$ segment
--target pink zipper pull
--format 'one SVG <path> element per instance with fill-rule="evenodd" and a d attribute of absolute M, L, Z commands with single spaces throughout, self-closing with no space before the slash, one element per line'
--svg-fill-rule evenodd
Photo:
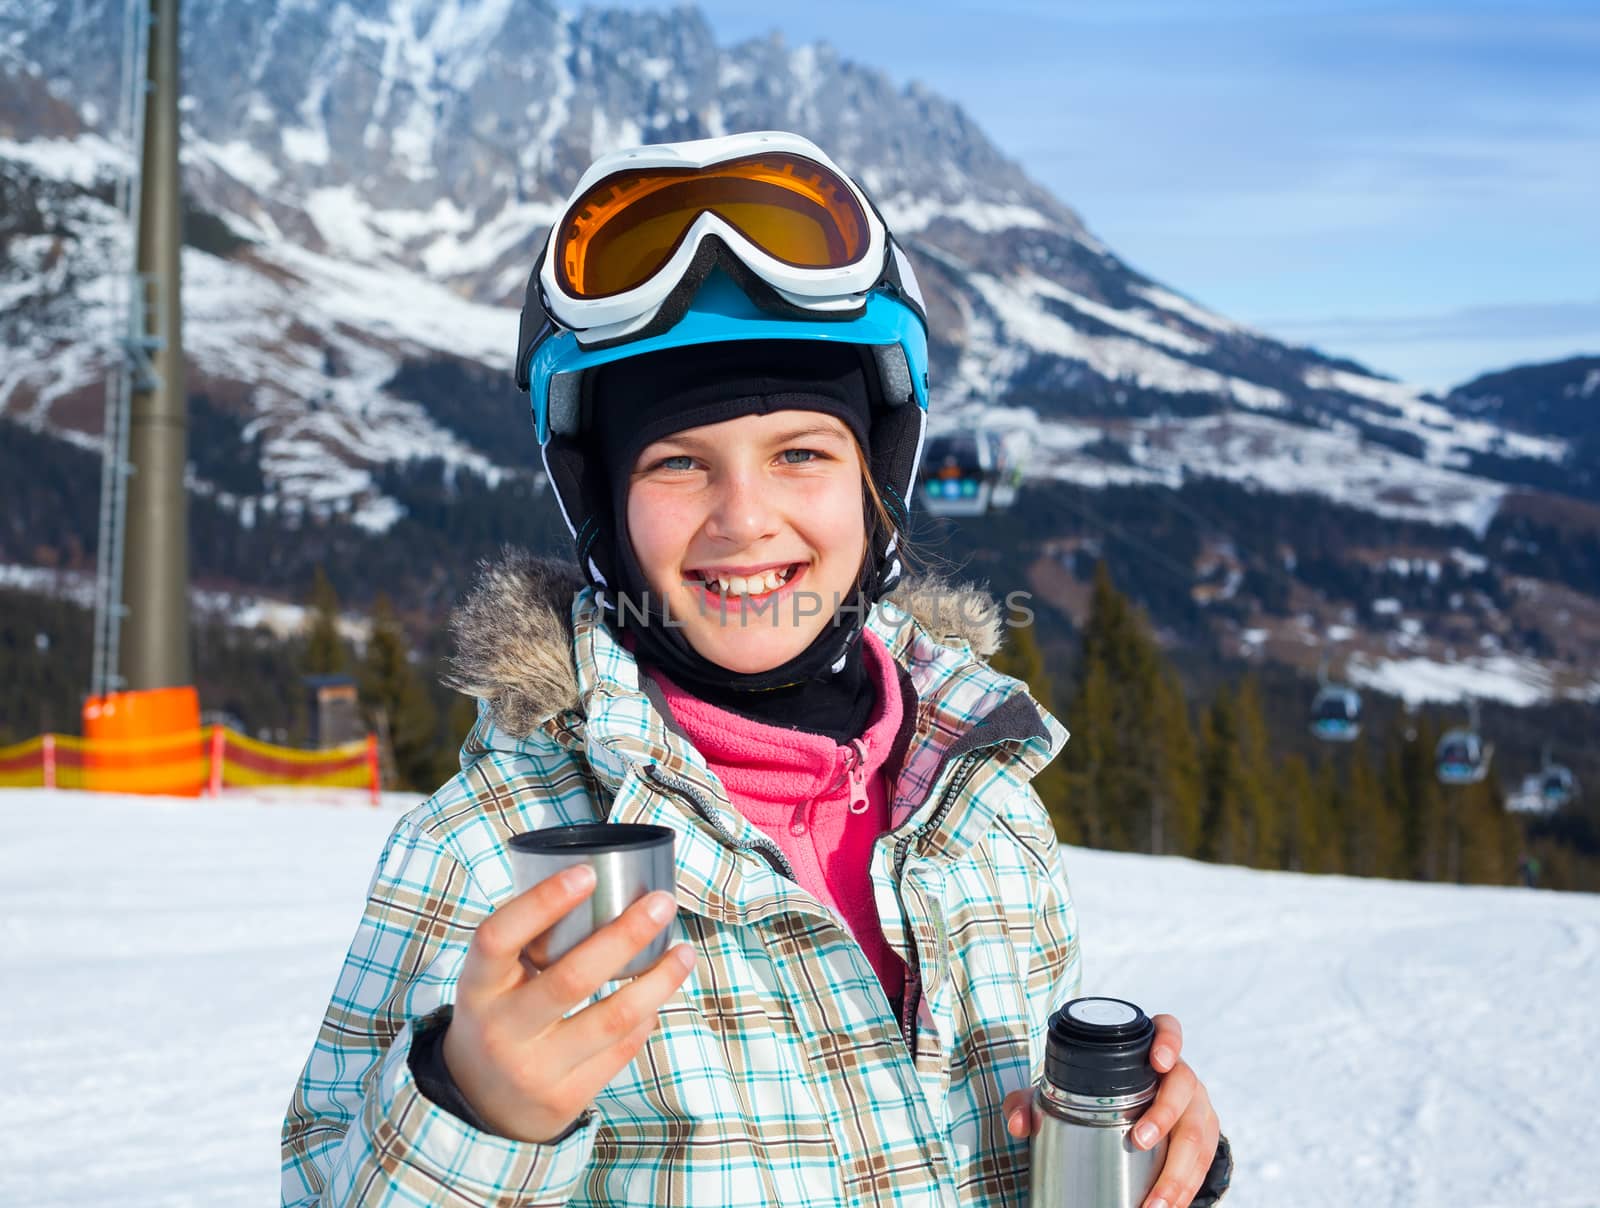
<path fill-rule="evenodd" d="M 797 805 L 791 817 L 789 828 L 791 835 L 802 836 L 806 833 L 806 816 L 810 801 L 802 800 Z"/>
<path fill-rule="evenodd" d="M 866 742 L 860 738 L 852 739 L 846 754 L 846 765 L 850 797 L 849 812 L 853 815 L 860 815 L 867 810 L 869 803 L 867 794 L 865 765 L 867 754 Z"/>

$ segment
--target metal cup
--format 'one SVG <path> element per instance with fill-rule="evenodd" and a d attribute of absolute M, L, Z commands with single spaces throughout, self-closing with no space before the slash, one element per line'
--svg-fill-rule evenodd
<path fill-rule="evenodd" d="M 546 934 L 546 957 L 553 962 L 601 927 L 619 917 L 633 902 L 658 889 L 673 894 L 675 883 L 675 834 L 667 827 L 636 824 L 579 823 L 517 834 L 507 841 L 514 882 L 519 894 L 569 867 L 586 863 L 595 869 L 596 885 L 592 894 L 556 922 Z M 637 976 L 647 971 L 668 948 L 670 928 L 666 927 L 617 974 L 617 978 Z"/>

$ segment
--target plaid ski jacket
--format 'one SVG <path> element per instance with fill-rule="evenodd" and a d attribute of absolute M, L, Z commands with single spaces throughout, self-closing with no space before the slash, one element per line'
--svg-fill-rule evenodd
<path fill-rule="evenodd" d="M 998 645 L 997 604 L 985 594 L 935 583 L 908 586 L 874 608 L 869 624 L 888 646 L 917 701 L 913 731 L 894 790 L 893 827 L 875 844 L 870 871 L 885 937 L 909 968 L 899 1018 L 864 955 L 833 912 L 786 877 L 783 853 L 731 806 L 721 785 L 641 687 L 636 665 L 565 568 L 515 555 L 489 573 L 457 618 L 457 685 L 480 697 L 480 721 L 463 748 L 463 772 L 397 824 L 378 862 L 362 918 L 283 1125 L 283 1204 L 804 1206 L 1021 1204 L 1026 1199 L 1028 1144 L 1007 1134 L 1000 1103 L 1040 1075 L 1047 1014 L 1077 991 L 1080 972 L 1076 920 L 1052 827 L 1028 783 L 1065 742 L 1066 732 L 1013 681 L 980 661 Z M 446 1014 L 474 927 L 515 892 L 503 844 L 515 832 L 597 818 L 669 826 L 677 833 L 676 915 L 670 940 L 695 946 L 697 967 L 661 1012 L 657 1030 L 566 1139 L 525 1144 L 478 1131 L 423 1097 L 407 1063 L 411 1037 Z"/>

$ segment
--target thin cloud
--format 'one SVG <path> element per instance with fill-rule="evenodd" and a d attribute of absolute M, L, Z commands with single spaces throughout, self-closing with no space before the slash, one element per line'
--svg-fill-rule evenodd
<path fill-rule="evenodd" d="M 1256 324 L 1284 336 L 1346 344 L 1410 344 L 1420 342 L 1475 342 L 1485 339 L 1512 339 L 1526 337 L 1586 341 L 1600 349 L 1600 299 L 1588 302 L 1561 302 L 1465 307 L 1441 313 L 1391 317 L 1342 316 L 1285 322 L 1268 320 Z"/>

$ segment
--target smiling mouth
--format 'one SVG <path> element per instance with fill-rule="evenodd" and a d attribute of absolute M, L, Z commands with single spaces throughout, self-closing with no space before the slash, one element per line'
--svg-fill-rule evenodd
<path fill-rule="evenodd" d="M 688 580 L 700 586 L 711 595 L 722 598 L 758 598 L 779 590 L 790 582 L 804 567 L 805 563 L 794 563 L 785 567 L 772 569 L 749 576 L 728 576 L 699 571 L 688 571 Z"/>

